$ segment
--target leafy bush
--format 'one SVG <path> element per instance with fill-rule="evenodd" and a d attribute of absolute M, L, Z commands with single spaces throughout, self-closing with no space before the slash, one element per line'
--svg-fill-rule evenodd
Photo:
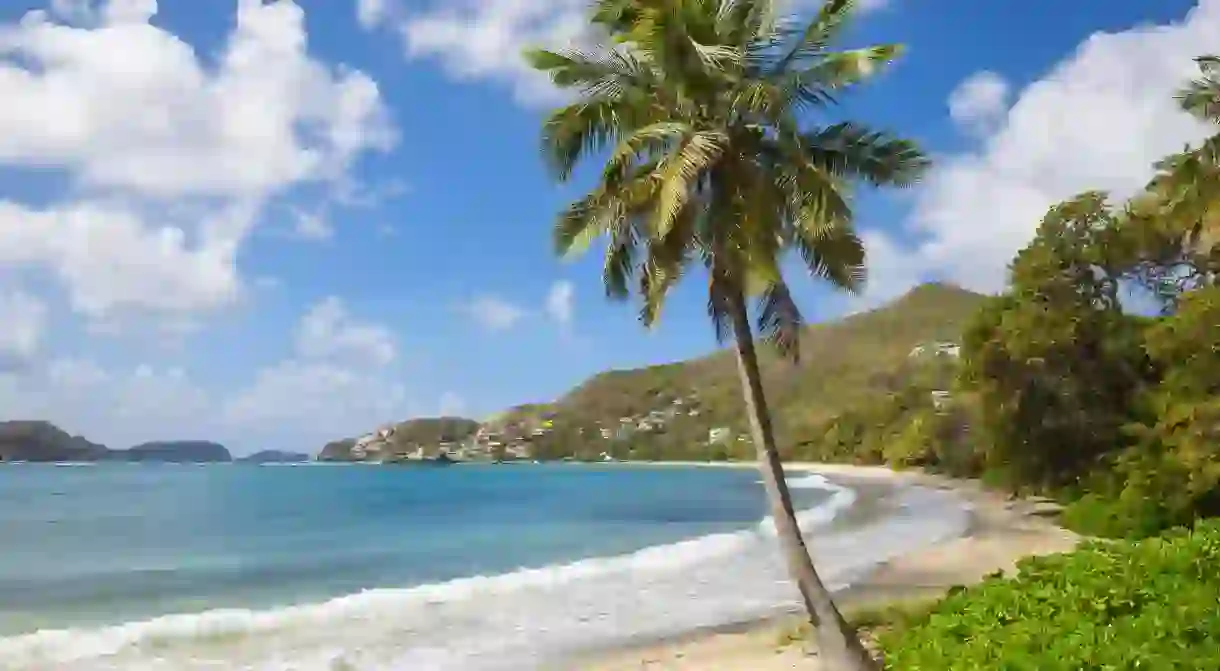
<path fill-rule="evenodd" d="M 926 615 L 880 636 L 888 668 L 910 671 L 981 670 L 1032 671 L 1220 669 L 1220 571 L 1220 522 L 1201 522 L 1193 531 L 1176 530 L 1159 537 L 1133 542 L 1094 542 L 1073 553 L 1023 561 L 1017 578 L 1008 580 L 995 576 L 976 586 L 955 591 Z"/>
<path fill-rule="evenodd" d="M 1174 515 L 1163 502 L 1153 498 L 1133 495 L 1136 490 L 1125 490 L 1123 494 L 1115 498 L 1089 493 L 1065 508 L 1062 519 L 1064 526 L 1082 534 L 1097 537 L 1137 539 L 1148 537 L 1175 525 Z"/>

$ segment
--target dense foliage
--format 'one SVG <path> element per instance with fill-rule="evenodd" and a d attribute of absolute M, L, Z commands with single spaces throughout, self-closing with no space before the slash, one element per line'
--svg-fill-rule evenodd
<path fill-rule="evenodd" d="M 1220 523 L 1208 520 L 1190 532 L 1179 530 L 1138 542 L 1096 543 L 1070 554 L 1024 560 L 1017 579 L 991 578 L 979 585 L 956 591 L 927 612 L 899 625 L 880 637 L 887 667 L 907 671 L 975 671 L 983 668 L 1016 671 L 1077 671 L 1083 669 L 1155 669 L 1159 671 L 1220 668 L 1220 617 L 1215 606 L 1220 600 Z"/>
<path fill-rule="evenodd" d="M 1049 208 L 1033 239 L 1012 261 L 1008 291 L 987 301 L 960 335 L 961 353 L 950 400 L 932 409 L 918 377 L 908 377 L 902 386 L 847 411 L 827 423 L 823 431 L 802 436 L 795 456 L 934 468 L 958 475 L 973 475 L 1012 489 L 1052 494 L 1070 503 L 1064 519 L 1085 533 L 1138 538 L 1220 514 L 1220 254 L 1220 137 L 1219 133 L 1197 146 L 1158 162 L 1149 187 L 1124 203 L 1100 192 L 1087 192 Z M 1181 92 L 1182 107 L 1202 120 L 1220 124 L 1220 91 L 1216 78 L 1220 60 L 1201 58 L 1202 77 Z M 933 386 L 948 388 L 942 373 Z"/>

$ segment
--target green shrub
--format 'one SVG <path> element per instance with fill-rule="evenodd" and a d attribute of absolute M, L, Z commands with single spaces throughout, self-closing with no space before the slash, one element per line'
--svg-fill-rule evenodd
<path fill-rule="evenodd" d="M 887 668 L 909 671 L 975 671 L 979 670 L 1034 671 L 1220 669 L 1220 570 L 1220 522 L 1202 522 L 1192 531 L 1176 530 L 1159 537 L 1133 542 L 1094 542 L 1073 553 L 1022 561 L 1018 578 L 1007 580 L 997 577 L 950 595 L 923 618 L 881 636 Z"/>
<path fill-rule="evenodd" d="M 1062 519 L 1066 527 L 1081 534 L 1093 537 L 1139 539 L 1153 535 L 1171 526 L 1165 507 L 1153 499 L 1111 498 L 1096 494 L 1087 494 L 1065 508 Z"/>

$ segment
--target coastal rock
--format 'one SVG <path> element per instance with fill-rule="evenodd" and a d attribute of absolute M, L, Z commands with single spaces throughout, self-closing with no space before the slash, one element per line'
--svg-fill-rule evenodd
<path fill-rule="evenodd" d="M 310 461 L 310 456 L 304 453 L 290 452 L 275 450 L 264 450 L 253 454 L 236 459 L 236 461 L 244 463 L 300 463 Z"/>

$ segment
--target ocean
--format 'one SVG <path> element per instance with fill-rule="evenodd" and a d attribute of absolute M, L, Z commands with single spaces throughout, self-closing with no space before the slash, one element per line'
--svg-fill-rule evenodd
<path fill-rule="evenodd" d="M 195 670 L 306 671 L 482 671 L 550 668 L 585 652 L 778 613 L 793 608 L 795 594 L 781 563 L 757 473 L 753 469 L 592 465 L 457 466 L 444 468 L 306 465 L 292 466 L 107 464 L 82 466 L 10 465 L 0 468 L 0 669 L 7 671 L 191 671 Z M 904 485 L 863 505 L 858 486 L 816 475 L 788 476 L 823 578 L 842 588 L 879 562 L 964 531 L 967 514 L 949 493 Z"/>

